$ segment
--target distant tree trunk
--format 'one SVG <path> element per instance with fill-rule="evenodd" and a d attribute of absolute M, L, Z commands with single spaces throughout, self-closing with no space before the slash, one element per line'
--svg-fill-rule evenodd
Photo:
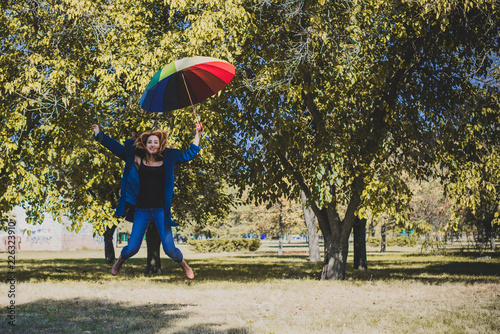
<path fill-rule="evenodd" d="M 484 247 L 486 250 L 486 244 L 489 240 L 490 247 L 492 251 L 494 251 L 496 247 L 495 242 L 495 232 L 491 223 L 491 220 L 488 220 L 484 222 L 485 237 L 484 244 L 485 242 L 485 247 Z"/>
<path fill-rule="evenodd" d="M 107 227 L 104 233 L 105 258 L 105 260 L 107 264 L 111 264 L 115 262 L 116 258 L 115 256 L 115 252 L 113 244 L 113 239 L 114 233 L 116 229 L 116 225 L 113 225 L 111 228 Z"/>
<path fill-rule="evenodd" d="M 320 253 L 318 235 L 316 225 L 316 217 L 312 209 L 312 208 L 306 206 L 306 201 L 307 201 L 305 193 L 301 191 L 302 206 L 304 215 L 305 223 L 307 228 L 308 238 L 307 238 L 309 250 L 309 260 L 314 262 L 317 261 L 321 261 L 321 257 Z"/>
<path fill-rule="evenodd" d="M 281 202 L 278 202 L 279 210 L 279 240 L 278 255 L 283 255 L 283 207 Z"/>
<path fill-rule="evenodd" d="M 426 246 L 424 246 L 426 254 L 427 253 L 429 253 L 429 242 L 430 238 L 429 233 L 426 233 L 425 238 L 424 245 Z"/>
<path fill-rule="evenodd" d="M 353 225 L 354 251 L 354 269 L 363 270 L 367 269 L 366 244 L 366 219 L 360 219 L 356 217 Z"/>
<path fill-rule="evenodd" d="M 381 253 L 385 253 L 386 249 L 386 224 L 384 223 L 381 227 Z"/>
<path fill-rule="evenodd" d="M 156 274 L 161 272 L 160 252 L 160 248 L 161 240 L 158 230 L 155 224 L 150 224 L 148 228 L 146 233 L 147 253 L 147 274 Z"/>

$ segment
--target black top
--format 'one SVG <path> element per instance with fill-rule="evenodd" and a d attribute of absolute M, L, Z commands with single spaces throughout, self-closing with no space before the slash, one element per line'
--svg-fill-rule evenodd
<path fill-rule="evenodd" d="M 165 185 L 165 177 L 164 166 L 147 166 L 141 161 L 138 174 L 139 174 L 140 186 L 139 194 L 136 207 L 141 208 L 162 208 L 164 204 L 165 193 L 164 189 Z"/>

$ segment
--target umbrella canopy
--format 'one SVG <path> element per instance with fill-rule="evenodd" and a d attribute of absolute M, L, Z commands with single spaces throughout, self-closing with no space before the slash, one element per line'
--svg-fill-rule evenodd
<path fill-rule="evenodd" d="M 212 96 L 229 84 L 235 74 L 235 67 L 228 62 L 214 58 L 197 56 L 174 61 L 166 65 L 154 75 L 143 94 L 140 103 L 142 109 L 152 112 L 167 112 L 192 105 L 195 116 L 194 104 L 202 101 Z"/>

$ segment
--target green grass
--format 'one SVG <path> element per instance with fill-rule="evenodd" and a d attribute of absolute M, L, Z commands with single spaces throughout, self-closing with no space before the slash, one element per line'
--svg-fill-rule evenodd
<path fill-rule="evenodd" d="M 369 269 L 365 271 L 353 270 L 350 257 L 346 281 L 319 281 L 322 263 L 309 263 L 304 245 L 285 244 L 285 256 L 276 256 L 276 244 L 266 244 L 256 253 L 195 254 L 186 247 L 181 247 L 196 275 L 194 282 L 186 280 L 178 266 L 169 259 L 162 259 L 162 273 L 155 275 L 145 275 L 146 260 L 144 249 L 138 256 L 127 261 L 121 274 L 115 278 L 109 273 L 111 265 L 105 263 L 100 252 L 85 251 L 56 253 L 50 252 L 19 253 L 16 280 L 16 333 L 309 333 L 500 333 L 500 259 L 497 253 L 491 253 L 489 260 L 478 260 L 477 255 L 450 251 L 447 256 L 421 255 L 418 249 L 393 248 L 385 255 L 372 250 L 368 254 Z M 8 286 L 2 282 L 0 300 L 6 306 Z M 8 332 L 13 329 L 2 319 L 0 333 Z M 8 272 L 5 265 L 0 270 L 3 278 Z"/>

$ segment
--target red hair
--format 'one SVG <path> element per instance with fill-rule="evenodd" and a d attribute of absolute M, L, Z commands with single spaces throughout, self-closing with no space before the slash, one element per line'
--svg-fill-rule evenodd
<path fill-rule="evenodd" d="M 142 133 L 135 141 L 134 146 L 137 155 L 144 157 L 146 156 L 146 144 L 150 136 L 154 135 L 159 138 L 159 148 L 157 152 L 152 156 L 157 160 L 163 158 L 161 153 L 165 150 L 167 142 L 168 137 L 168 133 L 163 130 L 153 130 L 155 131 L 150 131 Z"/>

